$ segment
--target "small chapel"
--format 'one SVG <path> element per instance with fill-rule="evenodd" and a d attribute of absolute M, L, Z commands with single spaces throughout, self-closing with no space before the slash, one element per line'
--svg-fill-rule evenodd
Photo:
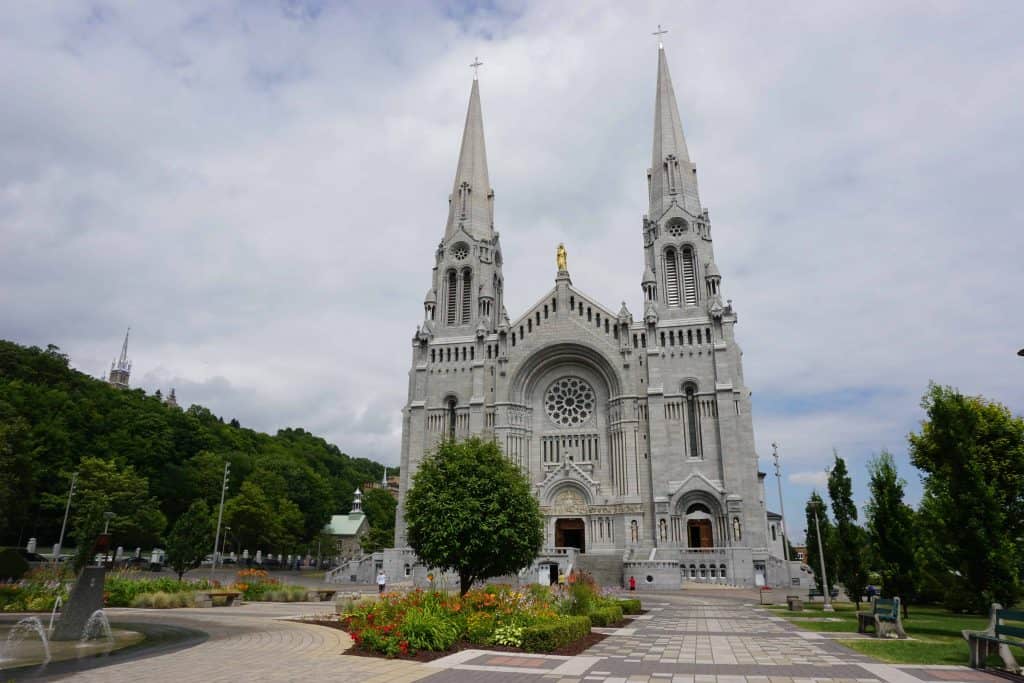
<path fill-rule="evenodd" d="M 502 252 L 488 170 L 479 82 L 474 76 L 443 236 L 436 248 L 420 324 L 413 338 L 408 400 L 404 408 L 395 553 L 409 573 L 402 509 L 406 493 L 421 460 L 443 440 L 477 435 L 494 440 L 530 480 L 545 520 L 545 546 L 533 569 L 540 582 L 570 567 L 591 571 L 604 583 L 621 583 L 633 575 L 642 588 L 676 588 L 690 580 L 755 586 L 786 581 L 780 545 L 769 540 L 763 481 L 755 451 L 750 394 L 743 377 L 741 351 L 736 339 L 737 310 L 723 295 L 723 280 L 714 258 L 712 221 L 699 195 L 696 169 L 688 150 L 663 44 L 658 46 L 651 166 L 645 171 L 649 200 L 637 234 L 640 303 L 609 306 L 584 294 L 571 279 L 567 248 L 557 245 L 551 289 L 534 293 L 535 305 L 511 318 L 506 310 Z"/>

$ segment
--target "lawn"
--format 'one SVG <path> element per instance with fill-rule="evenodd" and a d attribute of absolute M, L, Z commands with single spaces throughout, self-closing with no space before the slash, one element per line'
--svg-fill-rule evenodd
<path fill-rule="evenodd" d="M 989 622 L 987 616 L 955 614 L 938 607 L 925 607 L 911 606 L 909 610 L 910 617 L 902 622 L 910 640 L 880 639 L 853 639 L 836 641 L 847 647 L 885 662 L 894 663 L 966 665 L 968 661 L 968 647 L 961 634 L 962 629 L 984 630 Z M 834 614 L 822 613 L 821 604 L 805 605 L 804 612 L 790 612 L 782 605 L 768 607 L 775 613 L 785 618 L 801 629 L 812 631 L 841 632 L 855 633 L 857 628 L 856 607 L 850 603 L 836 603 Z M 1002 665 L 997 656 L 989 660 L 994 667 Z M 837 619 L 834 621 L 809 621 L 821 618 Z"/>

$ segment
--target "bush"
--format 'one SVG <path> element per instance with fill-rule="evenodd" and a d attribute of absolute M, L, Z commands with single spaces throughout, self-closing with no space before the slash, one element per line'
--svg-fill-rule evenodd
<path fill-rule="evenodd" d="M 467 616 L 466 639 L 470 642 L 477 645 L 485 645 L 490 643 L 495 629 L 495 619 L 494 615 L 484 612 L 477 612 Z"/>
<path fill-rule="evenodd" d="M 522 649 L 532 652 L 551 652 L 574 642 L 588 635 L 591 628 L 590 619 L 585 616 L 562 616 L 548 622 L 524 628 L 522 635 Z"/>
<path fill-rule="evenodd" d="M 443 651 L 449 649 L 459 637 L 459 629 L 438 610 L 427 608 L 413 608 L 408 610 L 399 628 L 402 634 L 408 642 L 409 647 L 415 650 Z"/>
<path fill-rule="evenodd" d="M 618 602 L 624 615 L 636 615 L 642 613 L 641 601 L 638 599 L 620 599 Z"/>
<path fill-rule="evenodd" d="M 594 609 L 595 605 L 599 598 L 597 593 L 593 587 L 583 582 L 576 582 L 570 586 L 568 598 L 563 606 L 562 611 L 566 614 L 579 616 L 588 614 Z"/>
<path fill-rule="evenodd" d="M 29 566 L 17 550 L 11 549 L 0 550 L 0 580 L 18 581 L 28 572 Z"/>
<path fill-rule="evenodd" d="M 144 593 L 136 596 L 131 603 L 131 607 L 136 608 L 153 608 L 153 594 L 149 593 Z"/>
<path fill-rule="evenodd" d="M 526 627 L 511 625 L 504 625 L 496 628 L 491 639 L 492 644 L 513 647 L 520 647 L 522 644 L 522 635 Z"/>
<path fill-rule="evenodd" d="M 166 592 L 160 591 L 152 594 L 152 604 L 153 608 L 164 609 L 172 607 L 172 595 Z"/>
<path fill-rule="evenodd" d="M 588 617 L 592 626 L 603 627 L 621 621 L 623 617 L 623 610 L 619 605 L 612 606 L 604 606 L 594 609 L 589 613 Z"/>

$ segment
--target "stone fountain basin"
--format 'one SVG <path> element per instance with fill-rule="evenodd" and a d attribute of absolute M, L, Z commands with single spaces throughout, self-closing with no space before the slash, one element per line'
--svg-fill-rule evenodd
<path fill-rule="evenodd" d="M 141 632 L 117 628 L 112 628 L 113 639 L 97 639 L 86 641 L 51 641 L 49 645 L 51 658 L 50 662 L 64 661 L 103 655 L 141 642 L 145 637 Z M 44 660 L 44 649 L 40 640 L 33 635 L 25 639 L 17 642 L 0 656 L 0 670 L 42 664 Z M 0 628 L 0 649 L 2 649 L 14 627 L 13 623 L 1 623 Z"/>

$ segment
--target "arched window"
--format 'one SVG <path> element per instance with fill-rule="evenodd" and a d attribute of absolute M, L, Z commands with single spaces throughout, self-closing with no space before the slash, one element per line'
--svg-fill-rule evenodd
<path fill-rule="evenodd" d="M 457 296 L 458 284 L 456 271 L 452 270 L 448 272 L 446 286 L 446 321 L 448 325 L 455 325 L 457 320 Z"/>
<path fill-rule="evenodd" d="M 682 268 L 684 299 L 685 305 L 690 306 L 696 306 L 697 301 L 696 269 L 693 251 L 691 247 L 685 247 L 682 251 Z"/>
<path fill-rule="evenodd" d="M 448 438 L 454 440 L 456 432 L 456 407 L 457 403 L 456 399 L 453 397 L 448 399 L 447 404 L 448 432 Z"/>
<path fill-rule="evenodd" d="M 461 310 L 461 324 L 469 324 L 471 317 L 472 283 L 472 272 L 469 268 L 463 271 L 461 299 L 462 299 Z"/>
<path fill-rule="evenodd" d="M 665 274 L 665 279 L 666 303 L 670 306 L 680 306 L 680 290 L 679 271 L 676 250 L 671 248 L 666 250 L 664 256 L 665 266 L 664 270 Z"/>
<path fill-rule="evenodd" d="M 685 390 L 686 398 L 688 442 L 689 446 L 687 455 L 691 458 L 701 458 L 700 443 L 699 421 L 697 410 L 697 402 L 693 385 L 687 385 Z"/>

